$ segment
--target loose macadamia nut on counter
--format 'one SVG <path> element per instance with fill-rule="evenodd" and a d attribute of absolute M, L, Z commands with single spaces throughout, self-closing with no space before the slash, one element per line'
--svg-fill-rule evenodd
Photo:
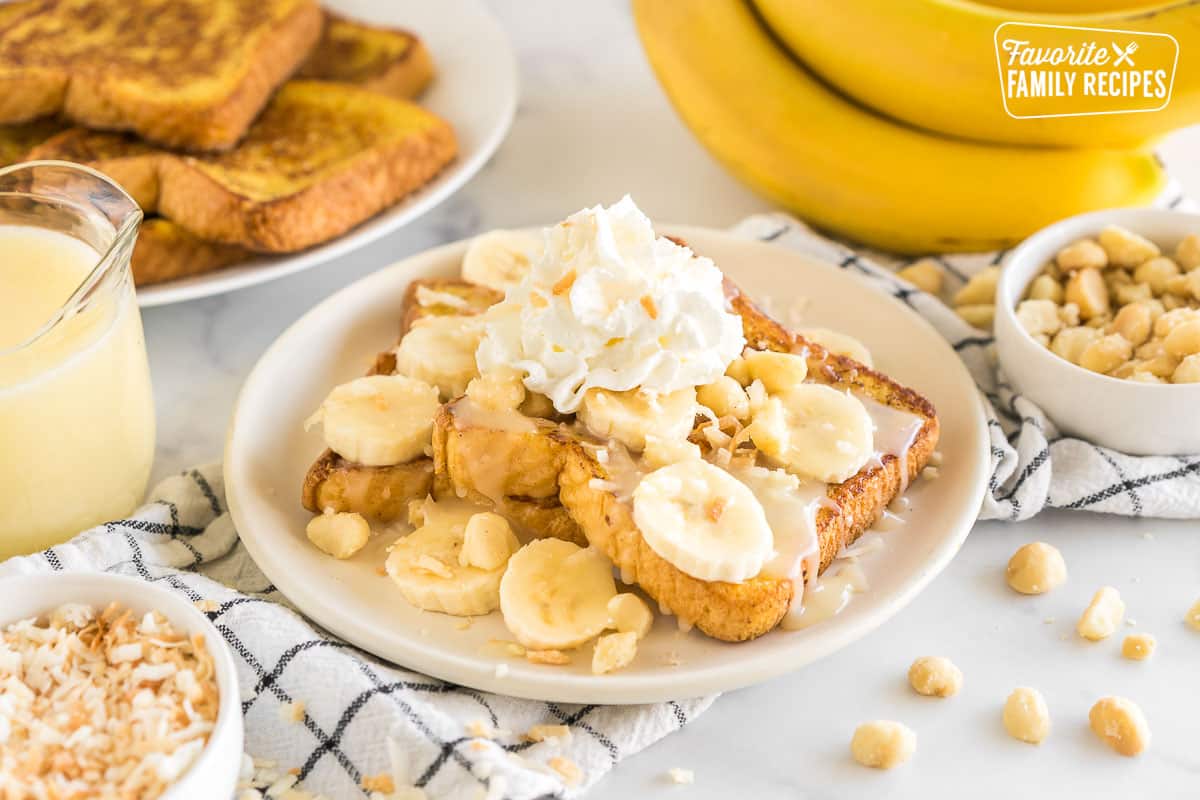
<path fill-rule="evenodd" d="M 1025 594 L 1042 594 L 1048 592 L 1064 583 L 1067 578 L 1067 570 L 1065 562 L 1059 550 L 1051 545 L 1043 542 L 1034 542 L 1023 546 L 1017 550 L 1009 560 L 1006 570 L 1006 579 L 1009 586 L 1016 591 Z"/>
<path fill-rule="evenodd" d="M 1002 719 L 1006 731 L 1017 740 L 1033 744 L 1040 744 L 1049 735 L 1051 724 L 1048 708 L 1041 693 L 1031 687 L 1019 687 L 1010 694 L 1005 703 Z"/>
<path fill-rule="evenodd" d="M 1142 633 L 1136 633 L 1127 635 L 1122 644 L 1122 656 L 1127 659 L 1140 661 L 1150 658 L 1156 648 L 1156 640 L 1153 635 Z"/>
<path fill-rule="evenodd" d="M 861 765 L 879 769 L 890 769 L 908 761 L 916 750 L 917 740 L 916 734 L 908 727 L 899 722 L 882 720 L 860 724 L 854 733 L 851 744 L 851 755 Z"/>
<path fill-rule="evenodd" d="M 1136 756 L 1145 750 L 1150 744 L 1150 732 L 1147 721 L 1140 708 L 1129 699 L 1114 696 L 1102 698 L 1089 711 L 1089 721 L 1091 729 L 1098 737 L 1119 754 L 1129 757 Z"/>
<path fill-rule="evenodd" d="M 1106 586 L 1098 590 L 1077 624 L 1077 631 L 1080 636 L 1091 641 L 1096 641 L 1106 638 L 1116 631 L 1124 617 L 1125 605 L 1118 592 L 1114 587 Z"/>
<path fill-rule="evenodd" d="M 925 696 L 948 697 L 958 694 L 963 682 L 963 675 L 960 669 L 947 658 L 938 656 L 927 656 L 916 659 L 909 668 L 908 677 L 911 686 L 917 693 Z"/>

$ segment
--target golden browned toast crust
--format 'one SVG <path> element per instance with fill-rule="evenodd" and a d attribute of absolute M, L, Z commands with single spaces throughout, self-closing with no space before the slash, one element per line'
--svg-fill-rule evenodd
<path fill-rule="evenodd" d="M 92 128 L 132 131 L 155 143 L 196 151 L 227 150 L 241 138 L 274 91 L 303 62 L 321 34 L 322 16 L 315 0 L 27 0 L 0 17 L 0 122 L 20 122 L 59 112 L 68 119 Z"/>
<path fill-rule="evenodd" d="M 419 38 L 409 31 L 369 25 L 327 11 L 323 33 L 318 43 L 298 72 L 297 77 L 353 83 L 370 90 L 406 99 L 417 97 L 434 78 L 434 65 L 428 50 Z"/>
<path fill-rule="evenodd" d="M 352 511 L 383 522 L 406 518 L 409 500 L 424 497 L 431 493 L 433 484 L 433 463 L 428 457 L 402 464 L 383 467 L 366 467 L 347 461 L 327 448 L 306 474 L 302 490 L 302 502 L 305 508 L 318 513 L 328 509 L 339 512 Z"/>
<path fill-rule="evenodd" d="M 519 480 L 542 487 L 553 478 L 558 484 L 559 498 L 590 543 L 605 552 L 626 579 L 637 584 L 660 605 L 692 623 L 709 636 L 728 641 L 745 641 L 774 629 L 789 609 L 794 589 L 792 581 L 759 577 L 738 584 L 702 581 L 688 575 L 650 549 L 634 523 L 631 505 L 609 490 L 613 477 L 580 437 L 559 426 L 538 439 L 525 433 L 516 447 L 499 443 L 500 432 L 456 423 L 454 402 L 444 407 L 434 431 L 435 463 L 457 492 L 478 493 L 481 472 L 472 462 L 480 452 L 515 449 L 524 457 L 510 461 L 523 473 Z M 830 486 L 827 493 L 838 509 L 822 508 L 816 518 L 822 572 L 841 548 L 853 542 L 876 521 L 899 491 L 926 466 L 938 440 L 938 422 L 932 405 L 918 393 L 865 366 L 792 334 L 766 315 L 727 280 L 726 292 L 732 308 L 742 317 L 745 336 L 751 348 L 784 352 L 805 352 L 812 379 L 842 388 L 921 417 L 924 421 L 908 453 L 906 476 L 896 455 L 886 455 L 845 482 Z M 515 476 L 488 476 L 486 480 L 506 486 Z"/>
<path fill-rule="evenodd" d="M 131 264 L 135 285 L 145 286 L 208 272 L 243 261 L 252 254 L 240 247 L 205 241 L 189 233 L 171 221 L 160 218 L 148 218 L 142 224 L 132 256 Z"/>
<path fill-rule="evenodd" d="M 306 509 L 319 513 L 330 507 L 336 511 L 353 511 L 383 522 L 406 518 L 408 500 L 422 498 L 433 492 L 434 463 L 432 458 L 420 458 L 408 463 L 385 467 L 371 467 L 347 461 L 327 448 L 310 468 L 303 483 L 301 501 Z M 501 299 L 500 294 L 489 288 L 454 279 L 424 279 L 413 281 L 406 290 L 401 309 L 399 338 L 403 337 L 420 318 L 431 316 L 479 314 Z M 394 374 L 396 365 L 394 349 L 379 352 L 367 374 Z M 422 288 L 460 298 L 464 304 L 454 306 L 438 303 L 421 303 L 418 296 Z M 516 510 L 527 517 L 527 525 L 560 525 L 538 506 Z"/>
<path fill-rule="evenodd" d="M 455 157 L 457 146 L 450 124 L 415 105 L 344 84 L 292 80 L 281 89 L 238 146 L 228 153 L 189 156 L 158 150 L 128 136 L 73 129 L 53 137 L 31 151 L 35 158 L 61 158 L 91 164 L 123 184 L 148 213 L 160 213 L 200 238 L 262 252 L 292 252 L 323 242 L 349 230 L 424 185 Z"/>
<path fill-rule="evenodd" d="M 6 166 L 27 160 L 27 155 L 32 148 L 54 135 L 59 133 L 67 127 L 66 123 L 54 118 L 45 118 L 26 123 L 7 125 L 0 125 L 0 167 Z"/>

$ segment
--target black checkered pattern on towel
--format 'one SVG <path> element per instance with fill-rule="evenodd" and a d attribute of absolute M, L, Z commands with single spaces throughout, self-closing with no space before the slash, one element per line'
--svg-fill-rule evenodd
<path fill-rule="evenodd" d="M 862 249 L 855 249 L 823 236 L 787 215 L 771 214 L 748 218 L 734 228 L 735 233 L 777 244 L 860 274 L 864 281 L 901 300 L 923 316 L 947 339 L 967 366 L 985 400 L 991 441 L 992 475 L 981 513 L 982 519 L 1025 520 L 1047 507 L 1088 510 L 1134 516 L 1181 518 L 1200 518 L 1200 457 L 1135 457 L 1109 450 L 1076 438 L 1062 436 L 1039 408 L 1011 388 L 997 367 L 992 336 L 967 324 L 942 302 L 892 274 L 913 262 Z M 951 293 L 984 267 L 1003 263 L 1008 252 L 936 257 L 944 270 Z M 1162 202 L 1171 207 L 1191 206 L 1178 191 L 1171 191 Z"/>
<path fill-rule="evenodd" d="M 103 571 L 125 574 L 166 585 L 209 608 L 207 615 L 235 655 L 245 722 L 247 753 L 277 762 L 280 772 L 297 768 L 303 789 L 336 800 L 369 796 L 361 787 L 364 778 L 397 770 L 396 783 L 421 787 L 429 800 L 566 798 L 584 787 L 569 787 L 545 764 L 553 756 L 565 756 L 584 770 L 586 787 L 621 760 L 694 719 L 712 703 L 712 697 L 646 706 L 582 706 L 521 700 L 480 692 L 386 664 L 321 631 L 289 607 L 285 598 L 269 583 L 241 545 L 226 510 L 220 467 L 211 466 L 188 471 L 161 483 L 133 517 L 101 525 L 41 554 L 0 562 L 0 577 L 56 571 Z M 522 742 L 511 736 L 494 741 L 470 737 L 467 725 L 477 721 L 518 735 L 537 724 L 565 724 L 573 731 L 567 744 Z"/>

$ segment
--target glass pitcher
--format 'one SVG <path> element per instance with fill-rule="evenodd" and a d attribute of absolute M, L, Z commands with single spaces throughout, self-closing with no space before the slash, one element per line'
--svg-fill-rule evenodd
<path fill-rule="evenodd" d="M 143 498 L 153 457 L 155 428 L 153 401 L 141 319 L 134 295 L 130 259 L 142 215 L 137 205 L 118 185 L 94 170 L 65 162 L 41 161 L 0 168 L 0 558 L 39 551 L 96 524 L 127 515 Z"/>

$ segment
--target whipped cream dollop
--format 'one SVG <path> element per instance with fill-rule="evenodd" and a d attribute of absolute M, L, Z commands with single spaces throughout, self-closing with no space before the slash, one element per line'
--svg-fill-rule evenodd
<path fill-rule="evenodd" d="M 482 374 L 500 367 L 513 367 L 525 373 L 524 384 L 529 390 L 546 395 L 560 413 L 575 413 L 589 388 L 623 391 L 639 388 L 653 393 L 666 393 L 711 382 L 724 373 L 729 363 L 741 353 L 745 343 L 741 318 L 728 309 L 722 285 L 723 275 L 711 260 L 654 233 L 651 223 L 628 195 L 612 206 L 584 209 L 544 232 L 544 252 L 521 282 L 508 290 L 505 300 L 490 309 L 485 318 L 485 334 L 475 356 Z"/>

